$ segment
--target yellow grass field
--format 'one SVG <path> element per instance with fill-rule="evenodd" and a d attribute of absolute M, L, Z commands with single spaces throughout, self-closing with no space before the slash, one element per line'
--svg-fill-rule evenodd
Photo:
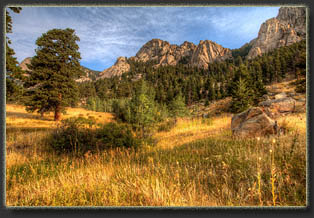
<path fill-rule="evenodd" d="M 6 205 L 10 207 L 15 206 L 306 206 L 306 117 L 304 113 L 292 114 L 278 120 L 279 125 L 284 125 L 289 131 L 286 135 L 282 136 L 263 137 L 259 139 L 239 139 L 233 138 L 230 130 L 231 114 L 225 114 L 209 119 L 179 119 L 175 127 L 167 132 L 158 132 L 153 136 L 157 141 L 156 146 L 146 146 L 138 150 L 128 149 L 110 149 L 93 154 L 88 152 L 82 157 L 74 157 L 67 155 L 58 155 L 50 151 L 45 139 L 57 125 L 53 120 L 53 115 L 49 114 L 43 118 L 36 114 L 26 113 L 22 106 L 12 105 L 7 105 L 6 129 Z M 94 112 L 78 108 L 68 108 L 67 113 L 63 118 L 82 116 L 87 118 L 92 115 L 99 123 L 111 122 L 113 118 L 112 114 L 98 112 Z"/>

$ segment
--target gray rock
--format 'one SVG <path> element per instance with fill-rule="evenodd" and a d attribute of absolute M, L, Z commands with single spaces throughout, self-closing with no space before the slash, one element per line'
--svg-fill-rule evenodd
<path fill-rule="evenodd" d="M 286 98 L 287 96 L 287 94 L 285 93 L 280 93 L 275 95 L 275 99 L 277 99 Z"/>
<path fill-rule="evenodd" d="M 295 106 L 296 102 L 293 98 L 289 97 L 285 97 L 287 98 L 282 98 L 271 100 L 264 101 L 259 103 L 258 105 L 262 107 L 268 107 L 271 111 L 276 112 L 282 113 L 287 112 L 292 112 L 295 110 Z"/>
<path fill-rule="evenodd" d="M 233 135 L 245 137 L 249 137 L 262 136 L 270 134 L 275 134 L 276 132 L 276 122 L 269 117 L 266 113 L 264 113 L 262 109 L 258 107 L 253 107 L 241 113 L 237 114 L 232 117 L 231 126 L 231 128 Z"/>

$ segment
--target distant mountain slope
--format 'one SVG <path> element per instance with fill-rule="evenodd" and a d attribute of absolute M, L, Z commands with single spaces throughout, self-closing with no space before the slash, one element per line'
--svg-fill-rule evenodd
<path fill-rule="evenodd" d="M 95 71 L 85 67 L 81 66 L 82 69 L 85 73 L 86 74 L 75 81 L 79 82 L 90 81 L 96 80 L 100 71 Z M 28 57 L 24 59 L 19 65 L 23 71 L 29 71 L 29 68 L 26 66 L 31 63 L 31 61 L 32 57 Z M 28 73 L 23 74 L 26 76 L 28 76 Z"/>

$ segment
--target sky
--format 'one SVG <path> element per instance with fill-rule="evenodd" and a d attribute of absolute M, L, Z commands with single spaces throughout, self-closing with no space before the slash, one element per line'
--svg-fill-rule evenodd
<path fill-rule="evenodd" d="M 22 11 L 18 14 L 9 11 L 12 18 L 13 26 L 13 33 L 7 34 L 12 42 L 11 46 L 14 50 L 19 63 L 27 57 L 31 57 L 35 55 L 36 43 L 36 39 L 49 30 L 56 28 L 61 29 L 70 28 L 74 29 L 76 34 L 80 39 L 78 43 L 81 56 L 81 65 L 93 70 L 101 71 L 113 65 L 119 56 L 129 57 L 134 56 L 143 45 L 150 40 L 156 38 L 167 41 L 171 44 L 181 45 L 184 41 L 188 41 L 198 45 L 200 40 L 210 40 L 230 49 L 238 48 L 257 37 L 260 25 L 268 19 L 277 16 L 279 7 L 35 7 L 22 7 Z"/>

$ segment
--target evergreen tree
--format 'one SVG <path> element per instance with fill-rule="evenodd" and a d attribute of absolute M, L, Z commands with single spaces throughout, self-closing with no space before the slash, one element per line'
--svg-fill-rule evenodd
<path fill-rule="evenodd" d="M 154 92 L 150 89 L 148 87 L 146 83 L 147 82 L 141 81 L 140 85 L 136 91 L 135 95 L 132 98 L 129 105 L 129 117 L 127 117 L 127 122 L 131 123 L 135 129 L 140 130 L 141 132 L 141 136 L 144 137 L 146 132 L 147 128 L 151 127 L 152 124 L 156 122 L 157 112 L 157 108 L 154 101 Z"/>
<path fill-rule="evenodd" d="M 237 80 L 233 88 L 232 93 L 232 101 L 231 108 L 232 112 L 237 113 L 241 112 L 245 110 L 250 106 L 252 101 L 249 96 L 251 95 L 251 91 L 248 87 L 247 81 L 245 79 L 241 78 L 238 79 L 240 80 Z"/>
<path fill-rule="evenodd" d="M 188 111 L 185 104 L 184 99 L 180 93 L 170 102 L 169 107 L 170 115 L 175 118 L 180 117 L 182 117 L 188 114 Z"/>
<path fill-rule="evenodd" d="M 22 71 L 20 67 L 19 68 L 18 63 L 15 57 L 14 58 L 15 53 L 14 50 L 8 45 L 12 43 L 11 42 L 7 35 L 6 36 L 6 100 L 9 101 L 14 101 L 18 100 L 21 96 L 23 91 L 22 85 Z M 7 34 L 12 33 L 12 19 L 7 9 L 6 12 L 6 33 Z M 16 13 L 19 13 L 22 9 L 19 7 L 9 7 L 9 9 Z"/>
<path fill-rule="evenodd" d="M 32 59 L 29 67 L 31 72 L 30 76 L 25 85 L 28 89 L 25 94 L 27 97 L 27 101 L 25 102 L 26 110 L 32 112 L 36 111 L 41 113 L 49 111 L 54 111 L 54 121 L 60 120 L 61 114 L 65 107 L 71 105 L 77 101 L 78 93 L 78 88 L 75 79 L 77 78 L 83 73 L 79 63 L 80 58 L 79 48 L 76 42 L 80 39 L 75 35 L 75 31 L 72 29 L 66 28 L 68 29 L 53 29 L 44 34 L 36 40 L 36 44 L 38 47 L 36 50 L 36 54 Z"/>

